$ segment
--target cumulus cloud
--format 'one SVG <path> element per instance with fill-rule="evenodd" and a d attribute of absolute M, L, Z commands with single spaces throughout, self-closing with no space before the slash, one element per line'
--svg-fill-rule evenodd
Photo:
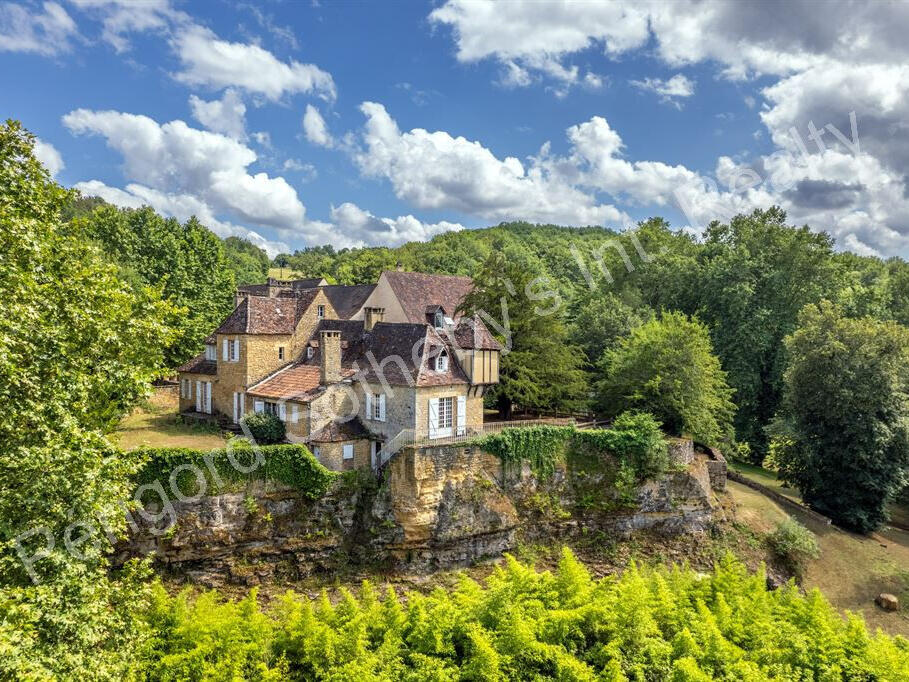
<path fill-rule="evenodd" d="M 334 141 L 320 112 L 313 105 L 307 105 L 302 122 L 303 127 L 306 138 L 313 144 L 324 147 L 333 147 Z"/>
<path fill-rule="evenodd" d="M 69 0 L 78 8 L 98 18 L 102 23 L 102 38 L 118 52 L 123 52 L 129 49 L 131 45 L 127 36 L 131 33 L 151 31 L 165 31 L 174 23 L 189 23 L 189 16 L 174 9 L 168 0 Z"/>
<path fill-rule="evenodd" d="M 57 149 L 51 144 L 40 139 L 36 138 L 35 142 L 34 151 L 35 157 L 45 166 L 52 177 L 56 177 L 59 172 L 65 167 L 62 157 Z"/>
<path fill-rule="evenodd" d="M 189 102 L 194 119 L 213 132 L 220 133 L 241 141 L 246 138 L 245 125 L 245 118 L 246 108 L 239 93 L 231 88 L 227 88 L 220 100 L 206 101 L 194 95 L 190 95 Z"/>
<path fill-rule="evenodd" d="M 531 161 L 527 168 L 515 157 L 500 159 L 478 142 L 452 136 L 444 131 L 429 132 L 419 128 L 404 133 L 380 103 L 366 102 L 361 105 L 366 121 L 361 137 L 363 145 L 354 155 L 354 160 L 364 174 L 388 179 L 396 195 L 421 209 L 452 209 L 494 221 L 516 219 L 543 222 L 558 222 L 581 225 L 591 225 L 621 221 L 625 216 L 613 206 L 599 203 L 594 196 L 575 187 L 545 165 Z"/>
<path fill-rule="evenodd" d="M 783 204 L 794 221 L 807 221 L 818 229 L 829 229 L 842 244 L 866 252 L 909 252 L 909 223 L 904 218 L 909 187 L 909 123 L 909 40 L 909 14 L 901 3 L 856 3 L 846 0 L 827 2 L 822 13 L 813 1 L 745 3 L 728 0 L 682 0 L 675 2 L 564 3 L 557 0 L 514 0 L 505 4 L 487 0 L 450 0 L 430 13 L 430 22 L 451 27 L 458 61 L 496 60 L 512 86 L 527 86 L 540 81 L 555 81 L 554 93 L 581 78 L 570 60 L 586 50 L 597 50 L 611 58 L 642 48 L 672 68 L 708 62 L 717 65 L 720 77 L 740 81 L 760 76 L 774 80 L 761 91 L 766 104 L 760 115 L 778 151 L 742 169 L 725 156 L 717 161 L 717 180 L 694 174 L 673 192 L 691 215 L 745 208 L 761 201 Z M 650 78 L 633 83 L 676 104 L 692 90 L 680 74 L 666 81 Z M 634 162 L 631 175 L 620 159 L 612 159 L 598 168 L 601 180 L 610 180 L 610 173 L 644 182 L 646 162 Z M 657 177 L 667 175 L 668 167 L 656 163 L 648 169 Z M 731 172 L 739 186 L 731 191 L 720 187 L 726 180 Z M 787 178 L 780 190 L 766 173 Z M 857 141 L 851 127 L 850 113 L 858 120 Z M 756 184 L 748 175 L 757 169 L 763 174 Z M 745 96 L 749 109 L 757 104 L 752 95 Z"/>
<path fill-rule="evenodd" d="M 312 64 L 306 64 L 295 61 L 283 62 L 267 50 L 257 45 L 225 41 L 219 38 L 211 31 L 197 25 L 192 25 L 178 32 L 173 41 L 174 47 L 182 64 L 182 70 L 174 74 L 177 80 L 192 85 L 199 85 L 218 89 L 234 86 L 276 101 L 286 94 L 310 93 L 327 100 L 333 100 L 336 96 L 335 84 L 330 74 Z"/>
<path fill-rule="evenodd" d="M 137 208 L 147 205 L 162 214 L 184 221 L 194 216 L 203 224 L 220 237 L 237 236 L 247 239 L 264 249 L 272 257 L 280 253 L 290 251 L 290 247 L 284 242 L 268 240 L 253 230 L 217 218 L 207 204 L 195 197 L 184 194 L 171 194 L 159 191 L 137 183 L 130 183 L 123 189 L 112 187 L 98 180 L 78 182 L 75 186 L 84 196 L 97 196 L 112 204 L 126 208 Z"/>
<path fill-rule="evenodd" d="M 68 51 L 71 47 L 70 40 L 79 33 L 76 24 L 63 7 L 55 2 L 45 2 L 40 12 L 16 3 L 4 2 L 0 4 L 0 51 L 33 53 L 45 56 L 52 56 Z"/>
<path fill-rule="evenodd" d="M 655 78 L 646 78 L 642 80 L 630 80 L 631 85 L 641 90 L 651 92 L 657 94 L 662 102 L 672 103 L 677 106 L 680 106 L 676 98 L 686 98 L 692 96 L 694 92 L 695 83 L 683 74 L 677 74 L 666 80 Z"/>
<path fill-rule="evenodd" d="M 464 230 L 463 225 L 446 221 L 430 224 L 422 222 L 412 215 L 400 216 L 396 218 L 380 218 L 350 202 L 346 202 L 331 209 L 331 220 L 339 234 L 348 241 L 341 246 L 355 246 L 382 245 L 397 246 L 409 241 L 424 241 L 444 232 Z"/>
<path fill-rule="evenodd" d="M 264 173 L 250 174 L 246 168 L 256 160 L 256 153 L 240 142 L 223 135 L 191 128 L 179 119 L 161 125 L 149 117 L 113 111 L 95 111 L 79 109 L 64 116 L 63 123 L 75 134 L 98 134 L 105 137 L 109 146 L 123 155 L 125 176 L 138 183 L 171 194 L 184 194 L 198 198 L 218 211 L 230 212 L 243 220 L 287 230 L 298 229 L 304 224 L 305 210 L 294 189 L 281 177 L 270 177 Z"/>

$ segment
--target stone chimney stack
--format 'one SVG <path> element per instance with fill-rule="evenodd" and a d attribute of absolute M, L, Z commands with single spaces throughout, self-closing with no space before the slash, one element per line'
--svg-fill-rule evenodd
<path fill-rule="evenodd" d="M 365 331 L 371 331 L 377 322 L 383 322 L 385 309 L 380 307 L 366 307 L 364 310 L 365 320 L 364 325 Z"/>
<path fill-rule="evenodd" d="M 325 385 L 337 383 L 341 381 L 341 331 L 327 330 L 320 331 L 320 384 Z"/>

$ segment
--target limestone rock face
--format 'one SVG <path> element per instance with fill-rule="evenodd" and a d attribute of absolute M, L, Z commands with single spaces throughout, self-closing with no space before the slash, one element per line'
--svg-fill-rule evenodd
<path fill-rule="evenodd" d="M 241 491 L 159 505 L 148 514 L 135 516 L 131 537 L 117 548 L 117 563 L 132 557 L 153 554 L 160 570 L 179 573 L 202 585 L 217 585 L 225 582 L 253 584 L 279 577 L 291 580 L 356 564 L 384 562 L 387 567 L 419 572 L 464 565 L 485 557 L 498 556 L 514 547 L 516 533 L 553 537 L 595 530 L 621 535 L 645 528 L 668 533 L 699 532 L 709 528 L 715 507 L 711 489 L 711 474 L 703 457 L 690 457 L 690 442 L 676 444 L 675 469 L 659 479 L 645 483 L 620 500 L 607 474 L 590 462 L 559 468 L 546 480 L 539 480 L 527 466 L 504 472 L 499 459 L 474 447 L 405 448 L 387 463 L 380 485 L 362 485 L 340 478 L 321 500 L 309 501 L 291 488 L 255 483 Z M 168 531 L 165 519 L 177 519 Z"/>

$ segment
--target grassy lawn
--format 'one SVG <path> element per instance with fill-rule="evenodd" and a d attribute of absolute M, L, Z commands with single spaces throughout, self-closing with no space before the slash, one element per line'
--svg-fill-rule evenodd
<path fill-rule="evenodd" d="M 821 553 L 819 558 L 808 563 L 803 585 L 806 589 L 819 588 L 831 603 L 842 611 L 848 610 L 861 614 L 872 629 L 879 627 L 889 633 L 909 636 L 909 532 L 889 528 L 882 532 L 864 536 L 849 533 L 834 526 L 826 526 L 808 517 L 801 518 L 796 513 L 795 518 L 818 536 Z M 787 517 L 787 511 L 759 492 L 730 480 L 727 488 L 736 505 L 736 519 L 761 534 L 772 531 L 778 522 Z M 883 612 L 874 603 L 874 599 L 880 592 L 891 592 L 901 599 L 901 612 L 891 613 Z"/>
<path fill-rule="evenodd" d="M 126 451 L 142 446 L 161 447 L 184 447 L 205 450 L 222 447 L 227 440 L 215 425 L 183 424 L 178 415 L 178 399 L 176 390 L 168 389 L 159 389 L 142 405 L 136 408 L 121 423 L 118 429 L 109 437 Z"/>
<path fill-rule="evenodd" d="M 287 280 L 288 279 L 295 279 L 304 278 L 302 274 L 293 270 L 294 269 L 288 267 L 282 268 L 273 267 L 269 269 L 268 277 Z"/>

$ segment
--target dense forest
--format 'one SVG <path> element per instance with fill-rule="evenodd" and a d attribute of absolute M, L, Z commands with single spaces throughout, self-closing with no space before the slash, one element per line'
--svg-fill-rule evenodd
<path fill-rule="evenodd" d="M 116 448 L 106 436 L 151 387 L 199 349 L 205 336 L 230 309 L 235 284 L 266 277 L 269 259 L 247 241 L 217 238 L 194 218 L 181 223 L 148 209 L 119 209 L 58 186 L 34 156 L 35 138 L 11 120 L 0 128 L 0 396 L 0 678 L 5 679 L 652 679 L 906 679 L 909 647 L 904 639 L 869 635 L 857 619 L 843 621 L 818 595 L 800 596 L 794 588 L 768 593 L 762 580 L 729 561 L 708 578 L 689 571 L 637 573 L 596 582 L 568 555 L 556 576 L 511 563 L 484 587 L 465 581 L 455 592 L 379 600 L 368 588 L 336 605 L 291 597 L 263 613 L 252 598 L 222 605 L 215 595 L 173 598 L 151 585 L 148 565 L 132 563 L 114 573 L 107 562 L 113 541 L 126 530 L 124 507 L 143 461 Z M 594 410 L 608 418 L 629 409 L 653 415 L 668 433 L 689 433 L 736 456 L 771 463 L 815 506 L 850 528 L 867 531 L 883 523 L 885 502 L 905 486 L 909 459 L 909 267 L 902 259 L 884 260 L 838 252 L 826 233 L 787 225 L 784 212 L 773 208 L 711 225 L 700 241 L 654 218 L 627 232 L 515 224 L 442 235 L 427 243 L 336 252 L 325 246 L 277 257 L 275 264 L 342 283 L 373 282 L 382 270 L 397 268 L 471 275 L 477 282 L 463 309 L 483 315 L 508 349 L 493 402 L 506 412 L 515 408 Z"/>

